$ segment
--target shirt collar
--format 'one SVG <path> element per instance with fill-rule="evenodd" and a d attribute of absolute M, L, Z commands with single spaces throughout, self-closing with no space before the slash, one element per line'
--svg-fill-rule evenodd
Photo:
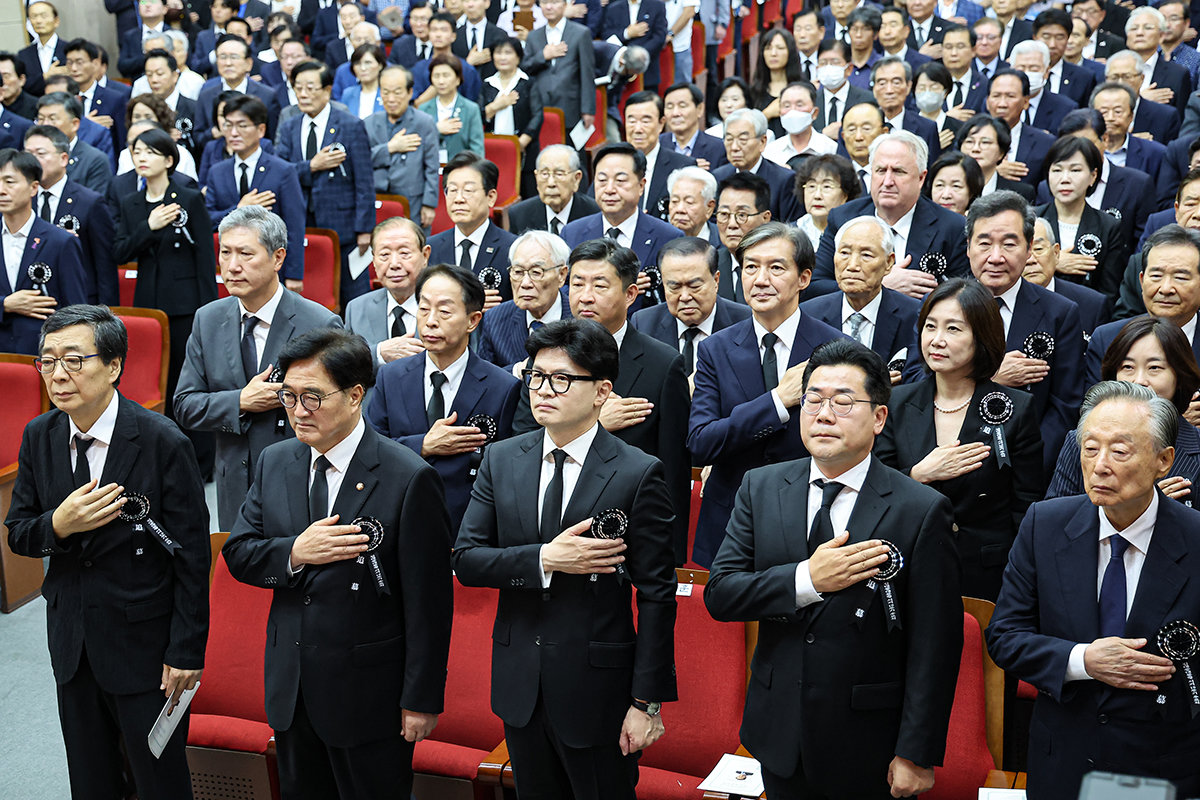
<path fill-rule="evenodd" d="M 639 215 L 640 212 L 636 211 L 632 214 L 624 221 L 616 226 L 623 236 L 632 244 L 634 240 L 634 235 L 636 228 Z M 607 235 L 607 228 L 614 227 L 602 214 L 602 218 L 605 227 L 601 235 Z"/>
<path fill-rule="evenodd" d="M 432 374 L 440 371 L 446 376 L 448 385 L 458 386 L 465 372 L 470 355 L 470 349 L 466 348 L 460 356 L 445 369 L 439 369 L 430 355 L 426 352 L 424 372 L 425 380 L 427 385 Z"/>
<path fill-rule="evenodd" d="M 57 46 L 59 39 L 57 33 L 54 33 L 45 45 L 41 44 L 40 37 L 35 37 L 34 43 L 39 51 L 53 51 Z"/>
<path fill-rule="evenodd" d="M 315 122 L 319 131 L 318 136 L 320 142 L 323 138 L 324 132 L 327 127 L 331 111 L 331 104 L 327 103 L 323 109 L 314 117 L 305 114 L 303 127 L 307 127 L 309 123 Z"/>
<path fill-rule="evenodd" d="M 562 318 L 561 294 L 556 292 L 556 298 L 544 315 L 539 319 L 534 317 L 531 311 L 526 310 L 526 328 L 528 329 L 534 321 L 539 321 L 544 324 L 548 324 L 558 321 Z"/>
<path fill-rule="evenodd" d="M 548 206 L 545 207 L 549 215 L 547 219 L 548 224 L 550 218 L 557 218 L 565 225 L 569 220 L 570 213 L 573 206 L 573 193 L 567 203 L 560 212 L 556 213 Z"/>
<path fill-rule="evenodd" d="M 1122 531 L 1117 531 L 1105 514 L 1103 507 L 1097 507 L 1099 521 L 1098 540 L 1102 541 L 1113 535 L 1118 534 L 1141 553 L 1146 554 L 1153 534 L 1158 512 L 1159 504 L 1158 490 L 1154 490 L 1150 504 L 1141 515 Z"/>
<path fill-rule="evenodd" d="M 707 317 L 695 326 L 701 330 L 706 336 L 711 336 L 715 325 L 716 303 Z M 677 318 L 675 318 L 677 329 L 677 338 L 682 339 L 685 331 L 691 327 L 687 325 Z"/>
<path fill-rule="evenodd" d="M 846 323 L 853 314 L 858 313 L 862 315 L 872 326 L 876 325 L 881 304 L 882 296 L 882 290 L 880 290 L 872 300 L 865 306 L 861 310 L 856 312 L 850 305 L 843 292 L 842 303 L 842 323 Z"/>
<path fill-rule="evenodd" d="M 235 156 L 235 180 L 240 179 L 240 164 L 246 163 L 251 182 L 254 174 L 263 151 L 260 145 L 248 158 L 244 160 L 239 156 Z"/>
<path fill-rule="evenodd" d="M 243 78 L 242 83 L 235 87 L 228 85 L 224 78 L 221 79 L 221 83 L 223 90 L 234 91 L 244 94 L 249 94 L 248 86 L 249 76 Z"/>
<path fill-rule="evenodd" d="M 1019 278 L 1012 287 L 999 296 L 1004 302 L 1005 307 L 1011 312 L 1015 311 L 1015 306 L 1019 292 L 1024 282 L 1024 278 Z"/>
<path fill-rule="evenodd" d="M 69 430 L 72 440 L 76 434 L 82 434 L 107 446 L 111 446 L 114 435 L 119 402 L 119 393 L 114 391 L 107 406 L 88 431 L 84 432 L 79 429 L 74 420 L 69 418 Z"/>
<path fill-rule="evenodd" d="M 1181 329 L 1190 342 L 1194 342 L 1197 325 L 1197 316 L 1193 314 L 1193 317 L 1187 322 L 1182 325 Z"/>
<path fill-rule="evenodd" d="M 894 224 L 890 224 L 880 218 L 880 221 L 887 225 L 907 241 L 909 237 L 913 220 L 915 213 L 916 203 Z"/>
<path fill-rule="evenodd" d="M 40 188 L 44 191 L 48 192 L 57 199 L 61 199 L 67 179 L 65 172 L 56 183 L 52 185 L 48 185 L 42 184 Z"/>
<path fill-rule="evenodd" d="M 870 466 L 870 453 L 859 462 L 833 479 L 856 492 L 860 493 Z M 814 458 L 810 463 L 809 484 L 818 479 L 828 480 L 821 471 L 817 462 Z"/>
<path fill-rule="evenodd" d="M 273 319 L 283 295 L 284 289 L 282 282 L 279 282 L 275 292 L 269 300 L 257 311 L 252 314 L 258 319 L 260 324 L 265 324 L 268 328 L 273 323 Z M 250 313 L 243 304 L 239 297 L 238 302 L 240 313 L 242 317 Z"/>
<path fill-rule="evenodd" d="M 694 148 L 700 132 L 699 127 L 697 130 L 687 142 L 682 142 L 672 133 L 671 135 L 676 151 L 681 151 L 686 148 Z"/>
<path fill-rule="evenodd" d="M 490 220 L 486 219 L 469 235 L 464 235 L 458 226 L 455 226 L 454 231 L 455 248 L 456 252 L 460 250 L 461 246 L 464 241 L 470 241 L 474 247 L 472 255 L 472 264 L 476 261 L 479 252 L 482 246 L 482 241 L 490 226 Z"/>
<path fill-rule="evenodd" d="M 528 75 L 521 70 L 519 68 L 514 75 L 511 84 L 505 86 L 502 82 L 499 72 L 494 73 L 484 80 L 485 83 L 501 91 L 509 90 L 521 80 L 528 79 Z"/>
<path fill-rule="evenodd" d="M 622 326 L 613 336 L 619 351 L 622 346 L 628 330 L 628 322 L 625 322 Z"/>
<path fill-rule="evenodd" d="M 37 215 L 31 212 L 26 221 L 17 231 L 10 232 L 6 223 L 0 222 L 0 228 L 5 236 L 10 236 L 27 239 L 30 233 L 35 219 Z"/>
<path fill-rule="evenodd" d="M 360 414 L 356 426 L 346 437 L 322 454 L 314 448 L 310 448 L 310 471 L 314 468 L 317 458 L 323 455 L 336 471 L 344 475 L 347 471 L 351 461 L 365 433 L 365 424 Z"/>
<path fill-rule="evenodd" d="M 773 331 L 781 342 L 790 350 L 794 341 L 802 312 L 798 309 L 786 319 Z M 752 318 L 758 345 L 761 346 L 762 338 L 768 331 L 761 323 L 756 314 Z"/>
<path fill-rule="evenodd" d="M 984 184 L 982 195 L 986 195 L 996 190 L 998 182 L 999 172 L 994 172 L 991 178 Z"/>
<path fill-rule="evenodd" d="M 542 461 L 546 460 L 555 449 L 562 449 L 572 461 L 582 467 L 599 429 L 599 422 L 575 439 L 561 446 L 556 445 L 548 432 L 544 433 L 542 451 Z"/>

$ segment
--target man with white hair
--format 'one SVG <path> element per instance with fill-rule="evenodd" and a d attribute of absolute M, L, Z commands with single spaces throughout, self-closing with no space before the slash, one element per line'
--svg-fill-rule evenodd
<path fill-rule="evenodd" d="M 568 223 L 599 212 L 599 207 L 594 199 L 578 191 L 583 177 L 578 151 L 566 145 L 556 144 L 545 148 L 538 154 L 535 173 L 538 195 L 518 202 L 507 209 L 508 231 L 519 234 L 531 230 L 549 231 L 556 234 Z"/>
<path fill-rule="evenodd" d="M 787 135 L 778 138 L 767 145 L 763 152 L 764 157 L 782 166 L 793 168 L 809 156 L 831 154 L 837 152 L 837 143 L 812 127 L 816 109 L 816 88 L 806 80 L 787 85 L 780 94 L 779 101 L 780 120 Z"/>
<path fill-rule="evenodd" d="M 816 265 L 807 297 L 818 297 L 838 290 L 834 264 L 835 240 L 839 227 L 847 221 L 863 215 L 875 215 L 888 226 L 894 238 L 895 264 L 883 278 L 883 286 L 920 299 L 937 285 L 939 278 L 967 277 L 969 273 L 963 217 L 939 206 L 921 193 L 928 165 L 928 149 L 921 138 L 907 131 L 899 131 L 880 136 L 871 144 L 869 167 L 871 187 L 869 196 L 846 203 L 831 211 L 816 254 Z"/>
<path fill-rule="evenodd" d="M 1055 93 L 1049 89 L 1047 82 L 1050 71 L 1050 51 L 1044 42 L 1037 40 L 1019 42 L 1013 49 L 1010 59 L 1013 68 L 1026 74 L 1030 81 L 1030 90 L 1027 107 L 1022 116 L 1022 122 L 1052 134 L 1056 133 L 1064 116 L 1077 107 L 1076 103 L 1067 97 Z"/>
<path fill-rule="evenodd" d="M 724 120 L 724 140 L 728 164 L 717 169 L 712 173 L 718 182 L 737 171 L 747 171 L 763 177 L 771 187 L 771 211 L 773 220 L 790 223 L 803 216 L 803 201 L 795 193 L 795 172 L 763 157 L 768 138 L 768 124 L 764 113 L 757 109 L 746 108 L 732 111 Z"/>
<path fill-rule="evenodd" d="M 1127 48 L 1137 53 L 1144 61 L 1143 73 L 1148 80 L 1141 93 L 1148 99 L 1174 105 L 1181 115 L 1185 112 L 1191 89 L 1191 80 L 1187 70 L 1163 57 L 1160 46 L 1167 29 L 1166 19 L 1158 9 L 1145 6 L 1134 9 L 1130 14 L 1125 26 Z"/>
<path fill-rule="evenodd" d="M 1149 133 L 1155 140 L 1165 145 L 1174 140 L 1180 131 L 1180 116 L 1174 106 L 1153 101 L 1139 96 L 1135 102 L 1132 125 L 1130 129 L 1132 133 Z M 1128 86 L 1136 95 L 1140 95 L 1142 88 L 1146 85 L 1144 72 L 1145 64 L 1141 56 L 1131 50 L 1122 50 L 1110 57 L 1105 66 L 1105 77 L 1107 82 L 1115 82 Z"/>
<path fill-rule="evenodd" d="M 381 46 L 381 35 L 379 27 L 372 23 L 363 21 L 353 27 L 347 41 L 347 48 L 351 55 L 360 46 L 367 44 Z M 350 61 L 346 60 L 336 67 L 333 91 L 335 98 L 340 98 L 343 91 L 347 88 L 355 84 L 357 80 L 352 71 Z"/>
<path fill-rule="evenodd" d="M 863 215 L 849 220 L 838 229 L 834 242 L 834 265 L 838 291 L 801 303 L 801 311 L 810 314 L 873 350 L 889 365 L 895 360 L 907 358 L 909 350 L 916 346 L 915 336 L 916 324 L 921 305 L 920 301 L 882 285 L 884 278 L 895 265 L 895 239 L 890 228 L 876 215 Z M 900 382 L 902 369 L 888 368 L 893 385 Z"/>
<path fill-rule="evenodd" d="M 674 171 L 667 177 L 667 188 L 669 200 L 669 222 L 689 237 L 697 237 L 715 246 L 720 244 L 716 226 L 710 220 L 716 208 L 717 181 L 710 172 L 697 166 L 689 166 Z"/>

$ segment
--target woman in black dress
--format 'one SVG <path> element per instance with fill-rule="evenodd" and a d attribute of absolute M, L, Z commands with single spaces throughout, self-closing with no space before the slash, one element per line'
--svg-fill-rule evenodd
<path fill-rule="evenodd" d="M 536 179 L 534 173 L 539 147 L 539 137 L 543 121 L 543 102 L 537 87 L 519 67 L 523 56 L 523 47 L 518 39 L 511 37 L 494 45 L 492 49 L 492 62 L 497 71 L 483 82 L 481 96 L 485 133 L 518 136 L 521 149 L 520 193 L 523 198 L 531 197 L 537 193 Z"/>

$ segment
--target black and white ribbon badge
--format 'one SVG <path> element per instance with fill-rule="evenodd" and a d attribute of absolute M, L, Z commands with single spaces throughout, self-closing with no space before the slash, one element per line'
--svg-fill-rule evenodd
<path fill-rule="evenodd" d="M 984 396 L 980 401 L 979 412 L 981 418 L 985 424 L 980 429 L 984 434 L 992 436 L 994 453 L 1000 466 L 1011 466 L 1011 461 L 1004 429 L 1004 423 L 1010 419 L 1013 413 L 1014 405 L 1012 399 L 1002 392 L 994 391 Z"/>
<path fill-rule="evenodd" d="M 611 540 L 622 538 L 628 530 L 628 516 L 622 509 L 610 509 L 597 514 L 593 519 L 590 530 L 590 536 L 593 538 Z M 615 576 L 619 584 L 627 578 L 627 574 L 622 564 L 617 564 L 615 571 Z M 594 573 L 589 577 L 591 582 L 597 581 L 598 575 Z"/>
<path fill-rule="evenodd" d="M 1055 350 L 1055 339 L 1050 333 L 1042 331 L 1034 331 L 1023 340 L 1022 351 L 1027 357 L 1040 360 L 1049 361 Z"/>
<path fill-rule="evenodd" d="M 338 153 L 346 153 L 346 147 L 342 142 L 336 141 L 330 144 L 327 149 L 331 154 Z M 342 177 L 347 177 L 344 162 L 338 164 L 338 169 Z M 332 178 L 332 170 L 330 174 Z"/>
<path fill-rule="evenodd" d="M 472 480 L 476 477 L 483 458 L 484 448 L 496 439 L 498 432 L 498 424 L 492 416 L 480 413 L 470 416 L 466 422 L 467 427 L 475 427 L 486 437 L 483 445 L 470 453 L 469 466 L 469 476 Z"/>
<path fill-rule="evenodd" d="M 356 563 L 360 565 L 367 565 L 378 594 L 382 595 L 390 594 L 390 590 L 385 573 L 379 560 L 377 551 L 384 538 L 384 529 L 382 525 L 375 517 L 363 516 L 354 519 L 351 524 L 360 527 L 361 533 L 369 535 L 368 549 L 357 557 Z M 351 584 L 351 591 L 357 591 L 360 583 L 356 581 Z"/>
<path fill-rule="evenodd" d="M 171 222 L 177 232 L 182 233 L 189 243 L 194 245 L 195 242 L 186 226 L 189 220 L 188 211 L 180 206 L 177 217 Z"/>
<path fill-rule="evenodd" d="M 164 548 L 170 556 L 174 556 L 181 548 L 156 521 L 150 517 L 150 503 L 147 495 L 127 490 L 121 495 L 125 502 L 118 515 L 118 519 L 125 522 L 131 523 L 134 530 L 139 532 L 148 530 Z"/>
<path fill-rule="evenodd" d="M 920 257 L 918 264 L 918 269 L 936 277 L 939 281 L 943 279 L 948 269 L 948 261 L 945 255 L 940 252 L 927 252 Z"/>
<path fill-rule="evenodd" d="M 878 592 L 882 589 L 884 607 L 889 631 L 902 629 L 899 613 L 895 587 L 892 581 L 899 573 L 904 565 L 904 557 L 899 547 L 887 540 L 880 540 L 888 549 L 888 560 L 880 566 L 877 574 L 863 583 L 864 588 L 860 593 L 860 601 L 855 611 L 855 623 L 861 629 L 864 623 L 866 613 Z"/>
<path fill-rule="evenodd" d="M 63 214 L 56 222 L 57 227 L 77 235 L 81 227 L 81 223 L 78 217 L 72 214 Z"/>
<path fill-rule="evenodd" d="M 1200 652 L 1200 629 L 1194 624 L 1185 620 L 1180 619 L 1169 622 L 1160 629 L 1156 636 L 1156 643 L 1163 656 L 1170 659 L 1180 667 L 1183 673 L 1185 689 L 1190 699 L 1191 715 L 1194 718 L 1200 715 L 1200 690 L 1190 661 Z M 1166 703 L 1165 695 L 1160 694 L 1158 698 L 1159 705 Z"/>
<path fill-rule="evenodd" d="M 1100 238 L 1096 234 L 1089 233 L 1079 236 L 1076 242 L 1076 251 L 1080 254 L 1090 257 L 1098 257 L 1102 249 L 1102 243 Z"/>
<path fill-rule="evenodd" d="M 272 370 L 268 377 L 267 382 L 276 383 L 282 383 L 284 378 L 284 372 L 276 365 Z"/>
<path fill-rule="evenodd" d="M 485 289 L 499 291 L 502 285 L 504 277 L 500 270 L 494 267 L 487 266 L 481 269 L 478 276 Z"/>
<path fill-rule="evenodd" d="M 648 294 L 657 295 L 662 285 L 662 277 L 660 268 L 655 265 L 648 265 L 641 270 L 646 274 L 649 281 L 649 287 Z"/>
<path fill-rule="evenodd" d="M 47 285 L 52 278 L 53 274 L 52 268 L 47 264 L 43 262 L 37 262 L 30 264 L 27 270 L 27 275 L 29 279 L 43 296 L 49 296 Z"/>

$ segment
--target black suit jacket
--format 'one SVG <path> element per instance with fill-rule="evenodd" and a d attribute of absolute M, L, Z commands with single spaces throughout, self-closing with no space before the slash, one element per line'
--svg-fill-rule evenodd
<path fill-rule="evenodd" d="M 1062 74 L 1059 84 L 1058 94 L 1074 102 L 1077 107 L 1087 107 L 1090 102 L 1090 96 L 1096 85 L 1096 76 L 1087 68 L 1070 63 L 1062 60 Z"/>
<path fill-rule="evenodd" d="M 12 103 L 4 106 L 5 112 L 11 112 L 19 116 L 31 121 L 36 117 L 37 105 L 37 98 L 23 90 Z"/>
<path fill-rule="evenodd" d="M 1034 189 L 1031 185 L 1017 181 L 1013 181 L 997 174 L 996 190 L 1007 190 L 1016 192 L 1026 199 L 1027 202 L 1034 203 L 1036 193 Z"/>
<path fill-rule="evenodd" d="M 509 258 L 509 248 L 516 237 L 511 233 L 489 221 L 487 230 L 482 240 L 481 247 L 472 247 L 472 269 L 477 276 L 486 267 L 492 267 L 500 271 L 503 279 L 499 288 L 503 300 L 512 300 L 512 286 L 508 278 Z M 447 263 L 457 264 L 460 260 L 461 251 L 456 252 L 455 243 L 455 230 L 453 227 L 430 238 L 428 243 L 431 247 L 430 264 Z"/>
<path fill-rule="evenodd" d="M 56 682 L 63 685 L 75 677 L 85 645 L 91 671 L 102 690 L 118 695 L 154 691 L 160 686 L 164 664 L 180 669 L 202 669 L 207 638 L 210 549 L 204 487 L 191 445 L 172 421 L 124 398 L 119 397 L 116 424 L 99 485 L 116 483 L 148 497 L 151 517 L 178 546 L 173 556 L 154 534 L 137 524 L 116 520 L 98 529 L 59 540 L 53 532 L 52 513 L 75 488 L 69 445 L 70 419 L 64 412 L 54 409 L 30 422 L 23 434 L 9 518 L 9 544 L 14 553 L 50 561 L 42 592 L 47 602 L 48 643 Z"/>
<path fill-rule="evenodd" d="M 494 47 L 499 43 L 508 39 L 508 34 L 494 24 L 495 19 L 490 19 L 485 22 L 483 41 L 477 43 L 477 47 L 481 49 Z M 469 42 L 467 36 L 467 29 L 465 25 L 457 28 L 456 38 L 451 47 L 452 52 L 456 55 L 465 60 L 469 52 Z M 481 79 L 485 79 L 496 72 L 494 64 L 490 61 L 480 65 L 477 69 Z M 491 4 L 498 7 L 499 4 Z"/>
<path fill-rule="evenodd" d="M 1149 177 L 1140 170 L 1107 163 L 1109 175 L 1101 201 L 1101 209 L 1119 222 L 1119 240 L 1130 251 L 1136 249 L 1132 246 L 1141 239 L 1149 216 L 1156 204 L 1147 198 L 1155 196 L 1155 188 Z M 1037 203 L 1042 204 L 1051 202 L 1047 182 L 1043 179 L 1037 186 Z M 1177 185 L 1171 189 L 1167 206 L 1172 203 Z M 1006 188 L 1004 179 L 1000 178 L 997 188 Z M 1032 203 L 1034 198 L 1030 195 L 1026 198 Z M 1179 148 L 1182 152 L 1186 155 L 1186 148 Z M 1027 184 L 1016 184 L 1027 189 Z"/>
<path fill-rule="evenodd" d="M 837 111 L 837 121 L 841 121 L 846 109 L 862 102 L 875 103 L 873 95 L 870 91 L 851 85 L 848 90 L 845 104 L 839 104 Z M 826 103 L 824 89 L 820 88 L 818 92 L 814 110 L 813 130 L 822 131 L 829 124 L 825 118 L 825 111 Z"/>
<path fill-rule="evenodd" d="M 327 746 L 349 747 L 402 733 L 400 709 L 429 713 L 442 712 L 452 613 L 452 588 L 448 554 L 450 535 L 440 482 L 434 470 L 406 448 L 384 438 L 367 426 L 334 500 L 333 511 L 344 525 L 363 515 L 381 522 L 385 536 L 376 553 L 387 583 L 387 592 L 378 590 L 369 562 L 358 564 L 356 558 L 319 566 L 307 565 L 291 577 L 287 568 L 295 539 L 308 525 L 308 491 L 312 448 L 297 440 L 282 441 L 262 451 L 255 470 L 255 477 L 223 552 L 232 575 L 240 581 L 275 590 L 268 623 L 264 673 L 268 722 L 276 731 L 291 728 L 300 691 L 313 729 Z"/>
<path fill-rule="evenodd" d="M 117 265 L 113 252 L 114 224 L 103 197 L 84 186 L 68 179 L 63 187 L 54 222 L 62 228 L 73 224 L 72 216 L 79 221 L 77 233 L 83 254 L 83 264 L 88 282 L 86 288 L 89 303 L 97 302 L 111 306 L 120 304 L 118 284 Z"/>
<path fill-rule="evenodd" d="M 1019 18 L 1012 21 L 1013 25 L 1007 46 L 1001 55 L 1003 59 L 1010 60 L 1013 47 L 1020 42 L 1033 39 L 1032 21 Z"/>
<path fill-rule="evenodd" d="M 946 29 L 951 24 L 946 20 L 934 15 L 929 28 L 928 42 L 941 43 Z M 919 51 L 914 29 L 916 26 L 916 22 L 910 20 L 910 33 L 907 39 L 907 45 L 910 49 Z M 834 33 L 831 29 L 828 33 Z"/>
<path fill-rule="evenodd" d="M 1071 98 L 1051 92 L 1047 89 L 1043 89 L 1033 121 L 1034 126 L 1056 137 L 1057 132 L 1063 118 L 1071 111 L 1075 110 L 1079 106 Z"/>
<path fill-rule="evenodd" d="M 1098 263 L 1096 270 L 1081 278 L 1064 274 L 1059 276 L 1060 280 L 1069 280 L 1100 292 L 1111 298 L 1116 298 L 1124 269 L 1128 260 L 1128 245 L 1120 236 L 1120 223 L 1112 216 L 1085 204 L 1077 232 L 1073 252 L 1080 252 L 1080 246 L 1094 245 L 1097 239 L 1101 247 L 1096 255 Z M 1051 224 L 1056 240 L 1061 242 L 1059 231 L 1056 205 L 1051 202 L 1034 208 L 1034 212 Z M 1092 236 L 1088 241 L 1084 236 Z"/>
<path fill-rule="evenodd" d="M 1032 187 L 1036 187 L 1037 181 L 1041 178 L 1043 162 L 1055 140 L 1054 136 L 1037 127 L 1022 124 L 1019 142 L 1013 160 L 1026 164 L 1029 171 L 1021 181 Z"/>
<path fill-rule="evenodd" d="M 421 56 L 417 51 L 417 40 L 413 34 L 405 34 L 394 41 L 389 54 L 388 61 L 395 64 L 400 64 L 411 69 L 418 61 L 423 60 Z"/>
<path fill-rule="evenodd" d="M 696 159 L 676 152 L 660 143 L 654 169 L 644 191 L 644 212 L 666 222 L 670 222 L 668 185 L 667 180 L 671 172 L 684 167 L 696 165 Z"/>
<path fill-rule="evenodd" d="M 977 384 L 958 437 L 962 444 L 980 442 L 992 446 L 992 452 L 975 471 L 929 485 L 948 497 L 952 503 L 957 535 L 955 541 L 963 572 L 962 593 L 994 601 L 1000 590 L 1001 577 L 1008 552 L 1027 507 L 1042 496 L 1042 449 L 1039 430 L 1029 393 L 984 381 Z M 894 388 L 889 406 L 889 416 L 873 452 L 882 462 L 907 474 L 937 446 L 934 403 L 935 381 L 930 377 L 919 382 Z M 1010 463 L 1001 467 L 990 429 L 986 431 L 978 408 L 984 396 L 998 391 L 1013 401 L 1013 417 L 1003 425 Z"/>
<path fill-rule="evenodd" d="M 773 221 L 792 223 L 804 215 L 803 199 L 795 194 L 795 171 L 762 157 L 756 173 L 767 181 L 771 189 L 771 208 Z M 727 164 L 711 171 L 718 183 L 738 171 L 732 164 Z"/>
<path fill-rule="evenodd" d="M 573 748 L 613 745 L 632 698 L 662 702 L 676 699 L 673 640 L 676 611 L 671 545 L 672 505 L 660 461 L 598 429 L 572 495 L 564 501 L 561 531 L 608 509 L 620 509 L 629 516 L 624 566 L 628 579 L 619 582 L 614 574 L 591 576 L 553 573 L 549 587 L 542 589 L 539 480 L 545 431 L 539 429 L 488 447 L 455 545 L 453 560 L 456 577 L 465 585 L 499 588 L 499 603 L 493 634 L 492 709 L 508 726 L 526 726 L 540 699 L 560 741 Z M 636 631 L 633 619 L 633 601 L 638 609 Z"/>
<path fill-rule="evenodd" d="M 1113 299 L 1085 286 L 1065 280 L 1057 279 L 1054 285 L 1054 291 L 1059 294 L 1076 303 L 1079 309 L 1081 326 L 1086 342 L 1097 328 L 1110 320 L 1112 312 Z"/>
<path fill-rule="evenodd" d="M 909 354 L 917 346 L 916 335 L 916 324 L 921 305 L 920 301 L 890 289 L 883 287 L 871 348 L 888 364 L 904 348 Z M 843 325 L 842 314 L 843 293 L 839 290 L 801 303 L 801 310 L 840 331 Z"/>
<path fill-rule="evenodd" d="M 1147 132 L 1151 134 L 1154 140 L 1167 146 L 1180 134 L 1180 115 L 1174 106 L 1153 102 L 1140 97 L 1130 132 L 1134 133 Z"/>
<path fill-rule="evenodd" d="M 670 312 L 667 304 L 659 304 L 636 312 L 630 320 L 632 327 L 643 333 L 682 353 L 682 347 L 676 319 Z M 751 316 L 751 309 L 746 305 L 718 296 L 713 311 L 713 334 Z"/>
<path fill-rule="evenodd" d="M 701 130 L 696 135 L 696 139 L 692 146 L 691 159 L 704 159 L 708 161 L 710 169 L 715 169 L 728 163 L 723 141 Z M 666 149 L 678 152 L 673 134 L 664 131 L 659 140 L 661 145 Z"/>
<path fill-rule="evenodd" d="M 59 308 L 87 301 L 87 276 L 79 239 L 35 215 L 16 272 L 16 284 L 10 286 L 3 251 L 0 247 L 0 301 L 11 292 L 40 289 L 33 282 L 29 274 L 30 267 L 38 262 L 50 267 L 50 277 L 45 287 L 46 293 L 55 299 Z M 4 312 L 0 302 L 0 352 L 31 354 L 37 353 L 42 320 L 13 312 Z"/>
<path fill-rule="evenodd" d="M 882 536 L 897 545 L 904 555 L 904 566 L 892 582 L 903 627 L 889 631 L 882 597 L 872 598 L 860 623 L 854 617 L 867 587 L 862 584 L 825 595 L 822 601 L 796 609 L 796 566 L 810 557 L 806 539 L 810 460 L 805 458 L 751 470 L 739 489 L 727 536 L 716 557 L 704 595 L 709 612 L 718 620 L 759 621 L 759 631 L 740 734 L 742 741 L 767 770 L 790 776 L 802 762 L 806 783 L 825 796 L 886 796 L 888 765 L 897 754 L 925 767 L 941 764 L 961 651 L 962 621 L 958 567 L 953 553 L 950 504 L 938 493 L 912 481 L 873 458 L 848 523 L 851 543 Z"/>
<path fill-rule="evenodd" d="M 508 230 L 518 236 L 528 230 L 548 230 L 547 207 L 538 197 L 534 196 L 517 203 L 507 208 Z M 582 192 L 576 192 L 573 196 L 572 204 L 568 217 L 568 222 L 599 213 L 599 207 L 595 200 Z"/>
<path fill-rule="evenodd" d="M 1181 118 L 1185 114 L 1192 89 L 1191 84 L 1191 77 L 1187 69 L 1178 64 L 1163 58 L 1161 49 L 1149 82 L 1155 84 L 1157 88 L 1171 88 L 1174 93 L 1173 103 Z"/>
<path fill-rule="evenodd" d="M 25 68 L 25 82 L 24 91 L 39 97 L 44 94 L 45 80 L 37 50 L 37 45 L 36 41 L 17 52 L 17 56 Z M 60 65 L 65 65 L 65 48 L 66 40 L 60 35 L 55 47 L 52 64 L 56 61 Z"/>

